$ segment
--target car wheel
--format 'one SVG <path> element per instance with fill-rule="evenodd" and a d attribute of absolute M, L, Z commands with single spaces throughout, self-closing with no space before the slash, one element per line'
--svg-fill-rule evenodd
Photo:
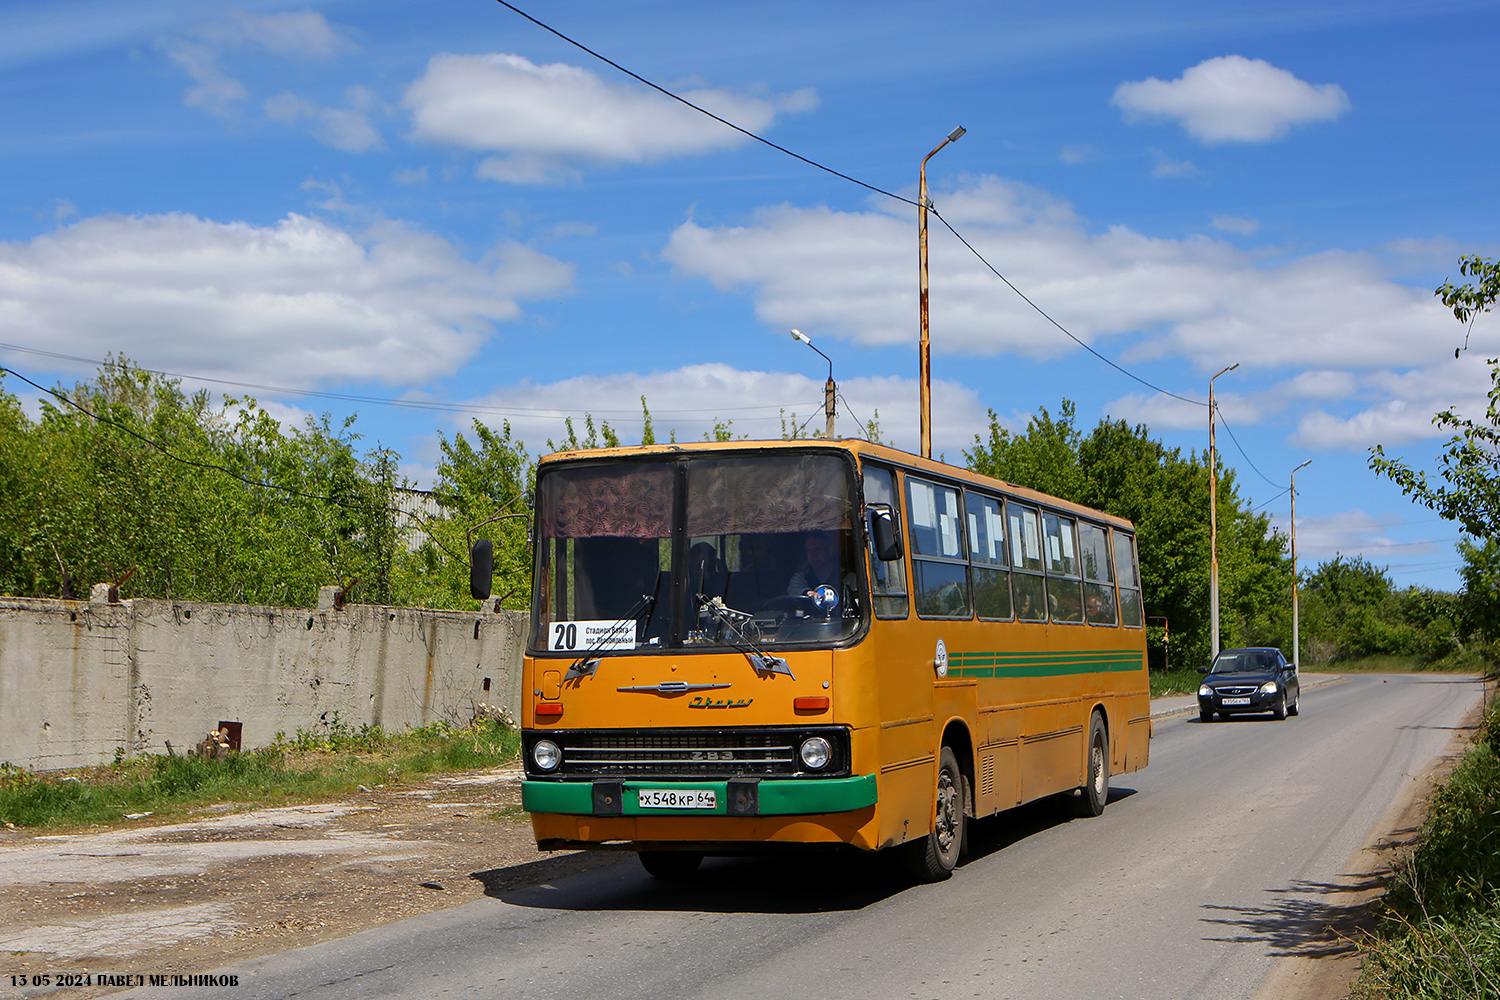
<path fill-rule="evenodd" d="M 1102 715 L 1096 712 L 1092 715 L 1089 732 L 1086 782 L 1070 799 L 1071 810 L 1075 816 L 1083 818 L 1096 817 L 1103 812 L 1108 797 L 1109 770 L 1108 740 Z"/>
<path fill-rule="evenodd" d="M 1299 715 L 1300 709 L 1300 692 L 1298 696 L 1287 709 L 1289 716 L 1295 716 Z"/>
<path fill-rule="evenodd" d="M 1212 721 L 1214 714 L 1211 710 L 1204 710 L 1200 709 L 1200 722 L 1208 723 Z"/>
<path fill-rule="evenodd" d="M 1273 714 L 1276 720 L 1283 721 L 1288 717 L 1288 710 L 1286 696 L 1284 690 L 1279 696 L 1277 701 L 1273 709 Z"/>
<path fill-rule="evenodd" d="M 642 865 L 648 873 L 659 879 L 672 880 L 685 878 L 693 874 L 699 867 L 704 857 L 702 853 L 686 851 L 640 851 L 638 856 Z"/>
<path fill-rule="evenodd" d="M 902 847 L 904 865 L 909 875 L 923 882 L 937 882 L 949 878 L 957 864 L 963 847 L 965 831 L 965 810 L 964 780 L 955 755 L 950 747 L 944 746 L 939 757 L 933 819 L 926 838 Z"/>

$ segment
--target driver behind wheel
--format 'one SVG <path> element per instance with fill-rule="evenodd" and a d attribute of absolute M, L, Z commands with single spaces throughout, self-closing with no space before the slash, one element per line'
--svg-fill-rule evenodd
<path fill-rule="evenodd" d="M 841 593 L 844 586 L 852 586 L 855 578 L 851 572 L 841 572 L 840 548 L 837 533 L 832 531 L 809 532 L 804 539 L 805 565 L 791 576 L 787 589 L 787 595 L 812 597 L 817 587 L 823 585 L 832 586 L 837 593 Z"/>

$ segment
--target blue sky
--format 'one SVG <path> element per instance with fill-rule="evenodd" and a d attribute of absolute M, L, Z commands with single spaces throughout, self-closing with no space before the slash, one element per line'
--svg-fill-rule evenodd
<path fill-rule="evenodd" d="M 562 415 L 591 413 L 638 441 L 643 393 L 660 433 L 698 439 L 718 420 L 751 437 L 779 437 L 784 419 L 820 421 L 824 360 L 786 334 L 797 326 L 834 360 L 843 434 L 876 415 L 884 438 L 917 449 L 917 259 L 912 206 L 820 171 L 671 102 L 491 0 L 130 4 L 113 0 L 11 0 L 0 8 L 0 178 L 0 344 L 0 362 L 40 382 L 73 381 L 92 369 L 33 351 L 96 359 L 120 353 L 148 368 L 237 382 L 439 406 L 403 406 L 256 390 L 282 418 L 355 412 L 366 443 L 396 448 L 415 481 L 429 481 L 440 434 L 506 418 L 534 452 L 563 435 Z M 921 159 L 957 124 L 969 132 L 930 161 L 929 190 L 937 210 L 1006 277 L 1082 341 L 1150 385 L 1198 402 L 1220 368 L 1221 450 L 1246 496 L 1287 527 L 1286 478 L 1299 463 L 1298 548 L 1304 569 L 1341 552 L 1387 566 L 1397 583 L 1456 588 L 1456 531 L 1365 468 L 1371 444 L 1430 468 L 1443 442 L 1429 418 L 1446 406 L 1481 415 L 1500 319 L 1483 317 L 1461 357 L 1464 330 L 1431 294 L 1466 252 L 1497 256 L 1500 2 L 944 3 L 533 2 L 517 6 L 622 65 L 807 158 L 911 200 Z M 933 220 L 931 252 L 934 450 L 959 463 L 992 409 L 1012 429 L 1071 398 L 1085 432 L 1104 416 L 1145 423 L 1171 446 L 1205 448 L 1207 408 L 1160 393 L 1091 357 L 1022 301 Z"/>

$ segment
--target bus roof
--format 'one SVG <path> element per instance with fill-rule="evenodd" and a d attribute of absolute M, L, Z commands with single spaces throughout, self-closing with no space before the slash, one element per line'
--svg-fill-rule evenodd
<path fill-rule="evenodd" d="M 993 489 L 1003 489 L 1008 495 L 1132 530 L 1134 525 L 1127 519 L 1044 493 L 1027 487 L 988 477 L 972 471 L 859 438 L 850 438 L 830 441 L 825 439 L 794 439 L 711 441 L 628 446 L 563 451 L 542 456 L 537 468 L 559 462 L 603 459 L 616 460 L 650 456 L 719 452 L 750 452 L 788 449 L 799 450 L 827 450 L 858 455 L 899 466 L 916 473 L 943 477 Z"/>

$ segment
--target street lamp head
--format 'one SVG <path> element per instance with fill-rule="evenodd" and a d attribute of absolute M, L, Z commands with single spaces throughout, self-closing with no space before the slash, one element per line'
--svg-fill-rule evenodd
<path fill-rule="evenodd" d="M 966 134 L 966 129 L 960 125 L 947 135 L 947 138 L 949 142 L 955 141 Z"/>
<path fill-rule="evenodd" d="M 790 335 L 793 339 L 811 346 L 811 340 L 799 330 L 794 328 L 790 330 Z"/>

